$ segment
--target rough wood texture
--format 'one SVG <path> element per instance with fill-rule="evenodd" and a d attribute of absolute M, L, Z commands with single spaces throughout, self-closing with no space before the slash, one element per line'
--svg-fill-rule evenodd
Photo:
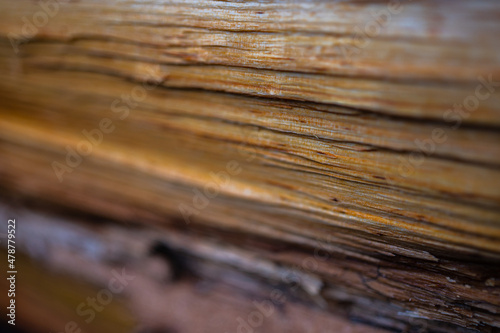
<path fill-rule="evenodd" d="M 416 318 L 426 319 L 428 331 L 454 331 L 461 328 L 486 332 L 500 328 L 500 85 L 500 6 L 497 1 L 422 1 L 404 2 L 356 1 L 224 2 L 176 1 L 160 2 L 102 1 L 59 2 L 50 18 L 30 35 L 24 17 L 31 22 L 41 10 L 40 4 L 26 0 L 0 3 L 0 187 L 8 193 L 79 212 L 142 225 L 146 234 L 153 231 L 192 261 L 218 265 L 222 259 L 213 253 L 230 253 L 238 259 L 229 266 L 270 283 L 281 278 L 262 267 L 302 267 L 309 257 L 315 260 L 302 285 L 306 300 L 333 314 L 349 303 L 346 315 L 386 329 L 402 330 Z M 319 249 L 328 253 L 326 261 L 315 257 Z M 198 275 L 207 278 L 214 269 L 199 270 Z M 95 145 L 83 131 L 94 133 Z M 220 249 L 209 241 L 213 238 L 220 242 Z"/>

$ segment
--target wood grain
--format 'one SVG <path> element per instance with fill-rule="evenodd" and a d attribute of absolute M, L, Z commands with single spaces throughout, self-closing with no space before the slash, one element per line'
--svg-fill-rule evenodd
<path fill-rule="evenodd" d="M 100 1 L 52 2 L 53 15 L 46 14 L 38 3 L 23 0 L 0 3 L 0 188 L 23 200 L 37 200 L 57 211 L 63 208 L 141 226 L 146 234 L 152 232 L 187 256 L 187 261 L 219 266 L 218 253 L 240 254 L 238 270 L 272 284 L 275 277 L 253 268 L 269 265 L 290 268 L 313 256 L 317 248 L 329 250 L 330 258 L 310 272 L 321 286 L 305 299 L 335 314 L 345 301 L 353 306 L 348 314 L 385 329 L 402 330 L 401 320 L 411 326 L 411 318 L 425 318 L 430 331 L 443 332 L 458 330 L 490 332 L 500 327 L 500 115 L 500 7 L 496 1 L 285 1 L 248 2 L 216 1 Z M 47 22 L 36 27 L 33 35 L 23 32 L 40 13 L 47 15 Z M 97 145 L 83 133 L 101 131 Z M 265 264 L 247 261 L 257 252 Z M 101 129 L 103 119 L 114 128 L 107 133 Z M 199 276 L 207 279 L 211 269 L 200 269 Z M 209 241 L 218 238 L 221 249 Z M 381 310 L 368 311 L 366 303 Z"/>

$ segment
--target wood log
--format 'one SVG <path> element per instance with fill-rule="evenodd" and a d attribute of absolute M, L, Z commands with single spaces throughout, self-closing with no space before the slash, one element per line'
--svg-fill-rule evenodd
<path fill-rule="evenodd" d="M 206 332 L 238 329 L 232 319 L 250 311 L 253 299 L 264 300 L 276 286 L 287 298 L 285 317 L 272 316 L 260 331 L 324 332 L 324 326 L 354 331 L 375 331 L 490 332 L 500 329 L 500 42 L 500 6 L 497 1 L 302 1 L 120 1 L 33 1 L 0 2 L 0 184 L 5 202 L 19 201 L 21 250 L 40 262 L 22 264 L 42 275 L 51 269 L 82 280 L 102 286 L 108 273 L 82 274 L 82 267 L 104 272 L 112 267 L 104 254 L 90 260 L 80 246 L 68 246 L 77 238 L 52 237 L 56 231 L 81 234 L 81 244 L 91 244 L 96 238 L 103 249 L 120 248 L 123 263 L 141 272 L 139 263 L 156 244 L 170 253 L 167 262 L 180 260 L 188 273 L 175 282 L 153 288 L 148 271 L 140 279 L 147 279 L 126 296 L 133 309 L 142 308 L 145 296 L 160 288 L 149 313 L 139 313 L 134 320 L 148 329 Z M 163 298 L 173 294 L 180 302 L 197 303 L 199 283 L 215 284 L 214 290 L 197 308 L 186 308 L 181 321 Z M 207 318 L 207 309 L 223 312 L 234 305 L 238 310 L 221 316 L 222 326 L 210 325 L 201 330 L 199 320 L 189 325 L 189 317 Z M 31 245 L 42 240 L 61 253 L 61 258 Z M 124 325 L 121 318 L 135 317 L 123 309 L 105 325 Z M 54 309 L 54 331 L 67 316 L 64 311 Z M 35 330 L 37 318 L 26 320 L 26 329 Z M 82 261 L 81 267 L 72 267 L 73 260 Z M 316 318 L 321 325 L 313 325 L 310 318 Z"/>

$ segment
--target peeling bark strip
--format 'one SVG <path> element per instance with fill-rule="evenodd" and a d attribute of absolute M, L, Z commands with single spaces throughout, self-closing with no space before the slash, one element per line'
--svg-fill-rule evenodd
<path fill-rule="evenodd" d="M 24 221 L 20 230 L 22 249 L 37 259 L 37 263 L 47 265 L 60 272 L 81 277 L 101 288 L 109 288 L 109 283 L 116 275 L 115 269 L 124 264 L 135 279 L 119 293 L 129 302 L 129 307 L 139 310 L 133 317 L 147 327 L 158 325 L 181 331 L 191 331 L 201 324 L 213 328 L 213 321 L 206 319 L 215 316 L 226 319 L 219 322 L 219 330 L 238 332 L 240 325 L 269 332 L 284 326 L 292 332 L 321 332 L 333 321 L 336 328 L 348 327 L 350 331 L 379 332 L 413 330 L 431 332 L 475 332 L 449 323 L 449 308 L 460 309 L 454 319 L 462 322 L 487 315 L 484 309 L 494 310 L 498 306 L 491 303 L 498 291 L 492 283 L 499 277 L 479 282 L 478 277 L 496 274 L 494 269 L 473 262 L 457 264 L 447 260 L 432 262 L 391 256 L 389 260 L 379 256 L 376 265 L 348 256 L 330 243 L 319 242 L 315 244 L 298 246 L 296 241 L 272 239 L 266 236 L 255 238 L 245 233 L 202 229 L 198 225 L 194 230 L 211 233 L 211 239 L 183 228 L 176 221 L 168 220 L 169 226 L 156 227 L 137 225 L 127 227 L 102 221 L 98 226 L 83 218 L 51 216 L 36 210 L 16 209 L 16 214 Z M 190 310 L 161 312 L 172 305 L 175 289 L 184 289 L 187 283 L 196 285 L 189 287 L 192 294 L 182 296 L 191 302 Z M 221 295 L 232 308 L 215 314 L 214 309 L 220 309 Z M 211 308 L 208 312 L 195 306 L 201 302 Z M 453 294 L 460 295 L 461 302 L 443 296 Z M 371 326 L 349 323 L 343 316 Z M 481 292 L 482 283 L 486 284 L 490 293 Z M 5 205 L 0 207 L 0 217 L 5 215 Z M 409 298 L 411 307 L 401 305 Z M 147 315 L 148 310 L 154 312 L 155 316 Z M 97 318 L 107 315 L 99 312 Z M 435 298 L 438 291 L 443 297 Z M 144 298 L 144 292 L 148 296 L 146 304 Z"/>
<path fill-rule="evenodd" d="M 275 315 L 304 308 L 324 319 L 341 315 L 344 321 L 360 321 L 382 331 L 491 332 L 500 327 L 500 4 L 496 0 L 464 1 L 245 1 L 41 1 L 0 1 L 0 189 L 27 203 L 37 200 L 56 212 L 66 209 L 70 216 L 59 224 L 23 222 L 30 245 L 24 251 L 33 257 L 45 253 L 40 238 L 61 250 L 61 257 L 45 257 L 45 264 L 78 276 L 82 271 L 70 263 L 85 256 L 88 244 L 121 249 L 122 255 L 92 264 L 100 273 L 86 275 L 84 280 L 95 281 L 110 263 L 138 264 L 133 250 L 153 251 L 157 256 L 138 267 L 152 273 L 140 276 L 129 297 L 142 306 L 141 291 L 161 295 L 150 285 L 171 280 L 184 292 L 174 294 L 192 301 L 198 297 L 194 280 L 215 285 L 222 298 L 239 292 L 248 304 L 247 313 L 235 315 L 229 330 L 258 330 L 283 331 Z M 147 329 L 177 330 L 175 316 L 164 316 L 163 306 L 141 314 L 139 321 L 152 321 Z M 111 226 L 82 223 L 75 216 L 81 213 L 128 224 Z M 47 237 L 57 230 L 73 230 L 79 247 L 68 249 L 63 239 Z M 223 311 L 225 303 L 212 294 L 204 305 Z M 305 331 L 314 332 L 315 328 L 302 316 Z M 274 315 L 267 316 L 273 303 Z"/>

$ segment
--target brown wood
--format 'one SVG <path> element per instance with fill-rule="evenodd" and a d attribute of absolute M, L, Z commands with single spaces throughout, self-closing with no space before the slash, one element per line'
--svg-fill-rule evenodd
<path fill-rule="evenodd" d="M 282 271 L 289 269 L 302 277 L 298 293 L 286 289 L 293 299 L 290 306 L 358 321 L 385 330 L 417 330 L 414 320 L 421 320 L 429 332 L 490 331 L 500 328 L 500 55 L 500 6 L 497 1 L 424 1 L 402 2 L 358 1 L 180 2 L 96 1 L 54 2 L 44 11 L 39 3 L 25 0 L 0 3 L 0 189 L 36 212 L 40 207 L 58 213 L 69 210 L 64 223 L 94 230 L 89 220 L 102 219 L 115 221 L 105 234 L 122 233 L 149 246 L 158 239 L 177 251 L 199 280 L 212 280 L 224 286 L 224 273 L 230 269 L 242 283 L 229 293 L 245 291 L 244 279 L 257 279 L 259 293 L 282 280 Z M 47 236 L 57 226 L 43 223 Z M 76 216 L 82 212 L 92 214 L 81 222 Z M 325 261 L 318 257 L 319 250 L 329 253 Z M 265 331 L 279 331 L 277 324 Z"/>

